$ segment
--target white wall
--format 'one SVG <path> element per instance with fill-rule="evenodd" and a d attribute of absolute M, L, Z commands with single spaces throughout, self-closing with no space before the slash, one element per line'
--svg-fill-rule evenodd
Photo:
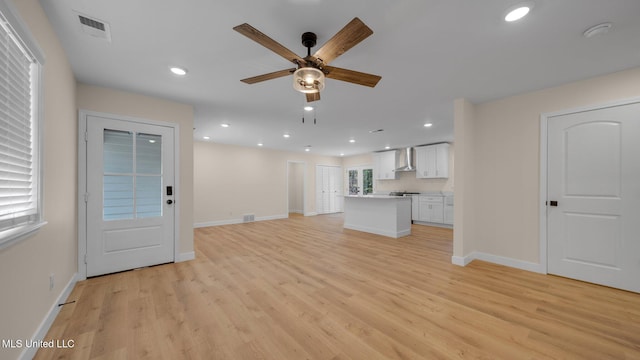
<path fill-rule="evenodd" d="M 195 226 L 209 226 L 241 221 L 244 214 L 254 214 L 257 220 L 286 217 L 288 208 L 288 196 L 287 183 L 288 179 L 287 162 L 292 161 L 304 162 L 306 166 L 306 200 L 304 214 L 315 214 L 315 165 L 342 165 L 342 159 L 338 157 L 320 156 L 311 154 L 280 151 L 263 148 L 256 148 L 196 141 L 194 145 L 194 191 L 196 195 L 194 203 L 194 218 Z"/>
<path fill-rule="evenodd" d="M 14 4 L 45 56 L 44 79 L 43 159 L 44 163 L 44 218 L 48 223 L 36 234 L 12 246 L 0 251 L 0 335 L 0 339 L 31 339 L 50 309 L 57 308 L 56 301 L 77 271 L 77 242 L 77 202 L 76 185 L 77 117 L 75 99 L 75 80 L 67 58 L 46 16 L 37 0 L 21 0 Z M 0 359 L 13 359 L 18 357 L 23 349 L 0 348 Z M 55 274 L 55 287 L 49 291 L 49 274 Z"/>
<path fill-rule="evenodd" d="M 456 145 L 460 145 L 458 137 L 465 135 L 468 147 L 463 151 L 474 156 L 469 158 L 457 157 L 456 178 L 465 181 L 467 192 L 463 195 L 470 198 L 469 204 L 456 192 L 456 223 L 463 232 L 462 237 L 455 233 L 459 227 L 454 228 L 454 255 L 463 257 L 474 251 L 506 258 L 526 263 L 539 263 L 539 218 L 540 114 L 600 104 L 640 96 L 640 67 L 629 70 L 481 104 L 467 106 L 471 115 L 461 118 L 456 111 Z M 458 200 L 465 202 L 466 210 L 470 210 L 471 216 L 465 216 L 459 224 L 458 209 Z M 460 170 L 471 172 L 461 176 Z"/>

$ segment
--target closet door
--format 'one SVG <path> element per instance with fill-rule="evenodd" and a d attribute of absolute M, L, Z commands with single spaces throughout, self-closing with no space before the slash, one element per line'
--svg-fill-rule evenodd
<path fill-rule="evenodd" d="M 548 122 L 548 162 L 547 169 L 548 195 L 547 219 L 548 273 L 626 290 L 640 292 L 640 213 L 640 164 L 638 160 L 640 131 L 640 103 L 628 104 L 552 117 Z"/>
<path fill-rule="evenodd" d="M 342 178 L 341 167 L 317 165 L 316 168 L 316 212 L 319 214 L 333 213 L 342 211 Z"/>

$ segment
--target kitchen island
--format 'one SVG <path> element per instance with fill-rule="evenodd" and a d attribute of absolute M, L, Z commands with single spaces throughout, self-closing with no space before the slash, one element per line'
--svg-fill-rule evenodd
<path fill-rule="evenodd" d="M 354 195 L 346 195 L 344 198 L 344 228 L 377 234 L 394 238 L 410 235 L 411 231 L 411 197 L 382 195 L 366 195 L 362 196 Z"/>

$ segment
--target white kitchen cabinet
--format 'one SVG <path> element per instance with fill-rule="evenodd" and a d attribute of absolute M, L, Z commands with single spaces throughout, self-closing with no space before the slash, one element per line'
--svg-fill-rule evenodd
<path fill-rule="evenodd" d="M 373 153 L 374 169 L 374 178 L 377 180 L 385 180 L 396 179 L 397 177 L 395 170 L 397 167 L 397 152 L 395 150 L 391 151 L 379 152 Z"/>
<path fill-rule="evenodd" d="M 444 199 L 444 223 L 449 225 L 453 225 L 454 221 L 454 198 L 451 194 L 450 196 L 445 196 Z"/>
<path fill-rule="evenodd" d="M 449 143 L 443 143 L 439 144 L 417 147 L 415 148 L 416 158 L 416 178 L 448 178 L 449 168 Z"/>
<path fill-rule="evenodd" d="M 435 223 L 444 223 L 444 205 L 443 196 L 419 196 L 419 221 Z"/>
<path fill-rule="evenodd" d="M 316 212 L 319 214 L 334 213 L 343 211 L 343 190 L 342 182 L 343 180 L 341 167 L 316 165 Z"/>
<path fill-rule="evenodd" d="M 411 220 L 414 221 L 420 221 L 420 214 L 419 209 L 420 211 L 419 204 L 419 200 L 420 196 L 418 195 L 413 195 L 411 196 L 412 200 L 412 213 L 411 211 L 412 216 Z"/>

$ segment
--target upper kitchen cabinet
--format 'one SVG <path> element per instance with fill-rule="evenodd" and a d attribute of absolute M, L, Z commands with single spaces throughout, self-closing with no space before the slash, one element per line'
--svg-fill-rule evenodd
<path fill-rule="evenodd" d="M 390 180 L 398 178 L 395 170 L 397 166 L 397 153 L 394 149 L 393 151 L 377 152 L 373 153 L 374 171 L 374 178 L 377 180 Z"/>
<path fill-rule="evenodd" d="M 449 144 L 447 143 L 438 144 L 418 147 L 415 148 L 416 158 L 416 178 L 449 178 Z"/>

